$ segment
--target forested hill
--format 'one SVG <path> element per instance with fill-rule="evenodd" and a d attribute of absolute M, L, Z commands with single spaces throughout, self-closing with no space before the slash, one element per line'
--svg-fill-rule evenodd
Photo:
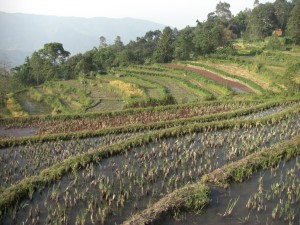
<path fill-rule="evenodd" d="M 98 46 L 100 36 L 105 36 L 108 43 L 113 43 L 116 36 L 120 36 L 123 42 L 127 43 L 131 40 L 135 40 L 136 37 L 144 35 L 148 30 L 162 30 L 164 25 L 159 24 L 148 21 L 129 18 L 116 19 L 100 17 L 87 19 L 87 18 L 66 17 L 44 16 L 24 14 L 15 14 L 0 12 L 0 56 L 7 61 L 13 66 L 19 65 L 23 63 L 26 56 L 30 56 L 32 52 L 43 47 L 44 43 L 51 42 L 59 42 L 63 44 L 65 48 L 73 54 L 80 52 L 84 52 Z"/>

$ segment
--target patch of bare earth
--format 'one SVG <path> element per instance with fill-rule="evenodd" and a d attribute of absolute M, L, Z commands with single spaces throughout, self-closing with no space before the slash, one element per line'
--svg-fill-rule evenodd
<path fill-rule="evenodd" d="M 182 65 L 172 64 L 168 64 L 165 66 L 172 68 L 184 69 L 190 71 L 194 72 L 198 74 L 211 80 L 215 81 L 220 84 L 227 86 L 234 90 L 241 92 L 249 93 L 253 93 L 253 90 L 247 86 L 236 81 L 231 80 L 223 78 L 223 77 L 212 72 L 196 67 Z"/>
<path fill-rule="evenodd" d="M 256 83 L 263 88 L 269 90 L 276 92 L 280 91 L 277 88 L 273 87 L 272 86 L 271 82 L 265 79 L 264 79 L 255 73 L 247 70 L 248 69 L 241 68 L 240 66 L 233 64 L 222 64 L 208 63 L 206 62 L 207 65 L 212 66 L 216 68 L 224 71 L 228 73 L 243 77 L 248 79 Z"/>

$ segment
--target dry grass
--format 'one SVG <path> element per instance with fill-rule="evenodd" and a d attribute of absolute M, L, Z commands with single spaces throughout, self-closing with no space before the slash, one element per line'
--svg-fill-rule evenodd
<path fill-rule="evenodd" d="M 182 188 L 178 189 L 164 197 L 150 207 L 143 211 L 139 213 L 134 215 L 128 220 L 123 223 L 123 225 L 137 225 L 152 224 L 159 223 L 158 219 L 159 220 L 170 213 L 175 210 L 179 210 L 190 207 L 188 202 L 190 197 L 199 193 L 203 193 L 204 198 L 196 200 L 200 200 L 196 203 L 199 204 L 203 207 L 209 202 L 208 196 L 209 190 L 208 186 L 198 183 L 200 184 L 187 185 Z"/>
<path fill-rule="evenodd" d="M 13 93 L 9 93 L 11 94 L 7 94 L 7 98 L 6 105 L 7 109 L 9 110 L 13 117 L 21 117 L 28 116 L 28 113 L 23 111 L 22 107 L 20 105 L 16 100 Z"/>
<path fill-rule="evenodd" d="M 112 86 L 117 88 L 121 90 L 121 91 L 125 93 L 125 95 L 130 96 L 128 97 L 138 96 L 142 96 L 144 91 L 138 88 L 133 84 L 129 83 L 126 83 L 122 81 L 118 80 L 114 80 L 109 82 Z"/>

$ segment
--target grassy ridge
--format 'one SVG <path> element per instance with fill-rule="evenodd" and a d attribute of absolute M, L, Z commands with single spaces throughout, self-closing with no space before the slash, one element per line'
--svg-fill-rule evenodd
<path fill-rule="evenodd" d="M 266 103 L 253 107 L 247 109 L 243 109 L 230 112 L 223 113 L 219 113 L 212 116 L 210 115 L 189 118 L 185 118 L 169 121 L 165 121 L 157 122 L 146 124 L 136 124 L 119 127 L 103 129 L 96 131 L 86 131 L 70 133 L 57 134 L 53 134 L 41 136 L 37 136 L 20 138 L 16 138 L 0 140 L 0 148 L 25 144 L 29 142 L 32 143 L 51 141 L 61 140 L 82 139 L 86 138 L 104 136 L 109 134 L 132 133 L 150 131 L 162 129 L 196 123 L 204 123 L 198 127 L 205 127 L 210 122 L 212 122 L 212 127 L 213 125 L 220 123 L 216 121 L 224 121 L 226 124 L 226 120 L 239 116 L 243 116 L 248 115 L 252 113 L 271 108 L 275 106 L 280 104 L 280 102 L 269 102 L 271 103 Z M 298 104 L 288 111 L 291 112 L 299 107 L 299 104 Z M 232 121 L 230 122 L 227 121 L 227 123 L 233 123 Z"/>
<path fill-rule="evenodd" d="M 158 74 L 165 74 L 173 76 L 181 77 L 182 78 L 183 76 L 190 80 L 194 80 L 200 83 L 207 91 L 212 92 L 217 89 L 220 92 L 224 95 L 228 95 L 228 94 L 232 93 L 232 90 L 227 87 L 209 79 L 205 77 L 199 75 L 191 71 L 188 71 L 183 69 L 166 67 L 164 64 L 160 64 L 162 65 L 150 66 L 133 66 L 129 67 L 129 69 L 133 68 L 135 70 L 139 70 L 147 72 L 154 72 Z"/>
<path fill-rule="evenodd" d="M 199 211 L 208 204 L 210 200 L 209 198 L 210 190 L 208 186 L 202 183 L 193 184 L 187 185 L 182 188 L 176 190 L 169 194 L 165 196 L 160 200 L 141 212 L 134 215 L 128 220 L 123 223 L 123 225 L 144 224 L 160 224 L 160 219 L 167 215 L 172 214 L 176 211 L 180 211 L 185 210 L 187 211 L 192 210 Z"/>
<path fill-rule="evenodd" d="M 196 73 L 188 70 L 178 68 L 174 68 L 166 67 L 164 64 L 160 65 L 161 69 L 161 71 L 169 71 L 173 73 L 182 75 L 183 74 L 189 78 L 190 78 L 199 82 L 206 86 L 207 89 L 210 90 L 214 90 L 216 89 L 222 93 L 222 95 L 228 95 L 232 93 L 232 90 L 226 86 L 224 85 L 219 84 L 219 83 L 202 76 L 198 76 L 200 75 Z"/>
<path fill-rule="evenodd" d="M 185 107 L 201 107 L 218 105 L 223 104 L 258 104 L 263 103 L 263 101 L 257 100 L 250 101 L 248 100 L 241 101 L 206 101 L 198 103 L 193 103 L 178 105 L 174 105 L 162 106 L 142 108 L 127 109 L 118 111 L 108 112 L 102 112 L 92 113 L 80 114 L 76 113 L 72 114 L 46 115 L 31 116 L 27 117 L 17 118 L 10 118 L 0 119 L 0 126 L 8 127 L 17 126 L 23 127 L 27 123 L 47 121 L 51 120 L 56 121 L 66 121 L 72 119 L 88 118 L 111 117 L 119 115 L 139 114 L 139 113 L 156 111 L 154 112 L 164 112 L 170 110 L 179 110 Z M 292 102 L 297 99 L 291 99 Z M 284 101 L 290 101 L 288 100 L 281 100 Z"/>
<path fill-rule="evenodd" d="M 196 85 L 185 79 L 169 75 L 165 74 L 161 74 L 150 72 L 140 71 L 136 71 L 125 69 L 123 69 L 122 72 L 126 74 L 124 75 L 131 74 L 140 75 L 155 76 L 167 78 L 175 81 L 180 83 L 184 85 L 184 87 L 201 96 L 205 97 L 205 100 L 210 100 L 214 99 L 214 95 L 212 93 L 205 89 L 203 89 Z"/>

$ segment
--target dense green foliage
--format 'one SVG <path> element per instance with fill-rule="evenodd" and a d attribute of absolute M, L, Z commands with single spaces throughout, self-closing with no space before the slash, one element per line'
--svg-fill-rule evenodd
<path fill-rule="evenodd" d="M 288 22 L 288 32 L 289 34 L 293 39 L 296 44 L 300 44 L 300 1 L 298 1 L 300 0 L 296 1 L 295 5 L 292 11 L 291 10 L 290 18 Z"/>
<path fill-rule="evenodd" d="M 104 74 L 110 71 L 111 68 L 135 64 L 164 63 L 170 62 L 173 60 L 193 60 L 200 56 L 218 52 L 228 54 L 235 54 L 232 45 L 233 41 L 237 38 L 241 38 L 252 41 L 259 40 L 263 40 L 274 33 L 279 36 L 286 35 L 286 43 L 291 43 L 299 44 L 299 18 L 300 13 L 299 8 L 299 1 L 290 2 L 286 0 L 277 0 L 273 3 L 260 4 L 257 1 L 253 10 L 243 10 L 234 17 L 230 10 L 230 4 L 223 2 L 219 2 L 216 6 L 215 11 L 208 14 L 206 21 L 201 22 L 197 21 L 196 27 L 187 27 L 181 30 L 174 29 L 167 27 L 162 31 L 149 31 L 142 37 L 138 37 L 136 40 L 124 45 L 120 36 L 116 37 L 115 42 L 111 45 L 107 45 L 105 37 L 101 36 L 99 47 L 86 52 L 69 57 L 70 53 L 64 50 L 62 44 L 58 43 L 51 43 L 45 44 L 44 48 L 33 53 L 31 57 L 27 57 L 24 64 L 14 69 L 16 76 L 22 83 L 29 85 L 38 85 L 48 80 L 59 79 L 71 79 L 84 76 L 92 76 L 99 73 Z M 272 38 L 267 48 L 278 49 L 282 44 L 278 39 Z"/>

